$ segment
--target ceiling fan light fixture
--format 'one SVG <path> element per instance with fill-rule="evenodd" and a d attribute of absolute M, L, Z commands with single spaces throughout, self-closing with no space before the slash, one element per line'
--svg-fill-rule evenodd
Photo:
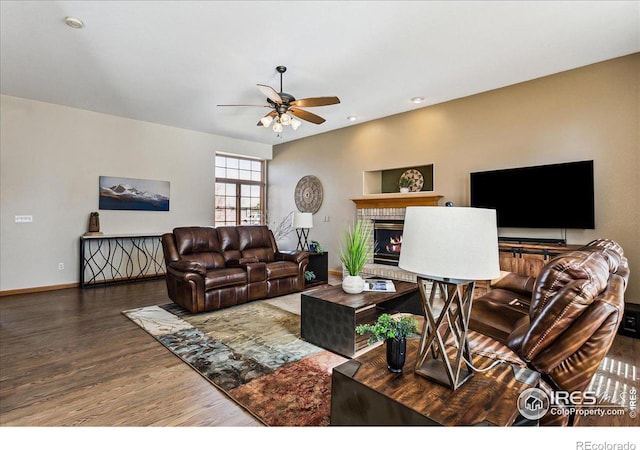
<path fill-rule="evenodd" d="M 284 125 L 290 125 L 292 119 L 291 116 L 285 113 L 284 113 L 280 115 L 280 122 Z"/>
<path fill-rule="evenodd" d="M 282 122 L 281 124 L 279 120 L 276 120 L 273 126 L 273 130 L 274 132 L 279 133 L 283 131 L 283 127 Z"/>
<path fill-rule="evenodd" d="M 271 124 L 273 120 L 274 119 L 270 116 L 266 116 L 262 118 L 261 117 L 260 121 L 264 127 L 269 127 Z"/>
<path fill-rule="evenodd" d="M 302 123 L 302 122 L 294 118 L 291 118 L 291 120 L 290 124 L 293 130 L 295 131 Z"/>

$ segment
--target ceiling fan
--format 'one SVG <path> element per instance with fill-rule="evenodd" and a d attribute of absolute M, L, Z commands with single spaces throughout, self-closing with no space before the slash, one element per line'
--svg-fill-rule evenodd
<path fill-rule="evenodd" d="M 334 96 L 324 97 L 315 97 L 296 100 L 294 96 L 283 91 L 282 82 L 282 75 L 288 69 L 284 66 L 277 66 L 276 71 L 280 73 L 280 92 L 267 85 L 261 84 L 257 84 L 259 91 L 267 97 L 267 105 L 216 105 L 219 106 L 264 107 L 272 109 L 269 113 L 264 116 L 258 121 L 257 126 L 270 127 L 273 123 L 273 127 L 274 132 L 279 133 L 283 130 L 283 125 L 289 125 L 295 130 L 302 124 L 295 117 L 316 124 L 322 124 L 326 119 L 300 108 L 334 105 L 340 103 L 339 98 Z"/>

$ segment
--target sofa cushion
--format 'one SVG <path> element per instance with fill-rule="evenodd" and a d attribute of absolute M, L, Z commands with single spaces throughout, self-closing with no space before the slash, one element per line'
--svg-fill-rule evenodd
<path fill-rule="evenodd" d="M 491 337 L 506 345 L 507 340 L 513 329 L 514 324 L 523 317 L 528 316 L 529 308 L 529 298 L 518 293 L 502 289 L 493 289 L 481 297 L 473 300 L 469 325 L 470 328 Z"/>
<path fill-rule="evenodd" d="M 180 227 L 174 229 L 175 240 L 178 252 L 183 260 L 192 261 L 204 265 L 207 270 L 225 267 L 217 232 L 213 227 Z"/>
<path fill-rule="evenodd" d="M 274 245 L 271 240 L 271 235 L 267 226 L 242 226 L 237 228 L 237 232 L 239 241 L 239 247 L 243 257 L 255 257 L 261 262 L 265 262 L 269 263 L 275 260 L 275 254 Z"/>
<path fill-rule="evenodd" d="M 244 269 L 240 268 L 220 268 L 222 269 L 217 269 L 207 272 L 205 279 L 205 290 L 229 286 L 247 284 L 247 275 Z"/>
<path fill-rule="evenodd" d="M 225 261 L 232 261 L 236 262 L 242 258 L 237 230 L 238 226 L 225 226 L 216 228 L 218 235 L 222 253 Z"/>
<path fill-rule="evenodd" d="M 521 348 L 523 358 L 529 361 L 551 344 L 575 322 L 590 306 L 598 295 L 606 289 L 609 276 L 609 262 L 601 252 L 585 251 L 578 250 L 566 253 L 556 258 L 543 267 L 537 278 L 531 303 L 530 314 L 531 326 Z"/>
<path fill-rule="evenodd" d="M 281 278 L 298 276 L 298 264 L 286 261 L 274 261 L 276 262 L 266 263 L 266 274 L 267 280 L 277 279 Z"/>

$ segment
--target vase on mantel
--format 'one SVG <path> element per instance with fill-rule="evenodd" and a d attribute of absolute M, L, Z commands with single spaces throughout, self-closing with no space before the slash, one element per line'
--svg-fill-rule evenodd
<path fill-rule="evenodd" d="M 353 294 L 357 294 L 363 292 L 365 283 L 363 278 L 358 275 L 355 276 L 349 275 L 343 279 L 342 284 L 342 288 L 346 293 Z"/>

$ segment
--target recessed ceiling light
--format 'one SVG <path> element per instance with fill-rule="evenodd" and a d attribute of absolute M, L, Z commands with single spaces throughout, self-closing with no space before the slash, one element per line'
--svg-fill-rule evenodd
<path fill-rule="evenodd" d="M 423 102 L 424 101 L 424 97 L 414 97 L 409 100 L 412 102 L 418 104 Z"/>
<path fill-rule="evenodd" d="M 353 115 L 351 115 L 347 117 L 348 120 L 353 122 L 357 120 L 357 116 Z"/>
<path fill-rule="evenodd" d="M 80 19 L 73 17 L 69 16 L 65 18 L 65 22 L 69 27 L 77 29 L 81 29 L 84 27 L 84 23 Z"/>

